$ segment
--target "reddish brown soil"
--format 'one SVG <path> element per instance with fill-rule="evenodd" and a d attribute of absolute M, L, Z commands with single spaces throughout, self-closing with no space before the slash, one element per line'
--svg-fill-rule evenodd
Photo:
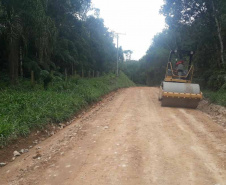
<path fill-rule="evenodd" d="M 226 179 L 226 131 L 224 127 L 215 123 L 210 116 L 199 110 L 177 108 L 161 107 L 158 97 L 158 88 L 136 87 L 121 90 L 103 99 L 98 105 L 94 106 L 87 112 L 83 114 L 71 124 L 54 135 L 39 144 L 27 153 L 22 155 L 12 162 L 0 169 L 0 185 L 31 185 L 35 184 L 44 185 L 111 185 L 177 185 L 225 185 Z"/>
<path fill-rule="evenodd" d="M 12 162 L 13 156 L 14 158 L 13 153 L 14 151 L 18 151 L 18 152 L 22 149 L 30 149 L 37 145 L 39 143 L 40 143 L 53 135 L 54 132 L 54 135 L 60 130 L 63 128 L 67 127 L 69 125 L 77 119 L 78 119 L 84 115 L 86 111 L 88 111 L 93 108 L 99 105 L 103 101 L 99 101 L 99 102 L 91 104 L 90 106 L 83 108 L 85 109 L 75 114 L 75 116 L 69 121 L 62 123 L 64 125 L 62 128 L 61 124 L 51 124 L 47 125 L 45 129 L 38 131 L 34 131 L 27 137 L 21 137 L 10 141 L 6 147 L 0 148 L 0 163 L 7 163 Z M 118 92 L 118 90 L 116 90 L 102 97 L 102 99 L 106 99 L 106 98 L 114 96 L 114 94 Z M 38 143 L 35 142 L 37 141 Z"/>

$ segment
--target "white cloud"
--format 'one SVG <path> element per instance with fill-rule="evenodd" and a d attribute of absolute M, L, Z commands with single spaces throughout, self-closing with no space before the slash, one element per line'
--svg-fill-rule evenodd
<path fill-rule="evenodd" d="M 104 19 L 106 25 L 110 30 L 121 33 L 126 33 L 126 35 L 120 36 L 119 45 L 123 47 L 124 50 L 132 50 L 133 52 L 132 58 L 137 59 L 141 58 L 145 53 L 150 45 L 152 39 L 156 33 L 161 32 L 165 25 L 164 18 L 159 12 L 160 8 L 163 3 L 163 0 L 92 0 L 95 7 L 100 9 L 100 17 Z"/>

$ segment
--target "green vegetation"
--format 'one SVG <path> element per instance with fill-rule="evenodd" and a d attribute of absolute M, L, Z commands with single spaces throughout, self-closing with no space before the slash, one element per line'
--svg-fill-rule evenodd
<path fill-rule="evenodd" d="M 136 63 L 128 61 L 124 71 L 127 75 L 132 77 L 136 82 L 138 81 L 151 86 L 159 85 L 162 80 L 164 79 L 166 66 L 168 61 L 169 53 L 172 50 L 187 50 L 195 52 L 193 63 L 195 68 L 194 81 L 200 84 L 202 89 L 208 89 L 205 93 L 213 102 L 225 105 L 225 92 L 221 89 L 226 86 L 226 52 L 225 48 L 226 44 L 226 0 L 188 0 L 184 1 L 172 0 L 164 0 L 164 4 L 159 12 L 165 16 L 167 27 L 160 33 L 155 36 L 145 56 Z M 134 72 L 136 76 L 130 74 Z"/>
<path fill-rule="evenodd" d="M 204 90 L 203 92 L 205 97 L 209 99 L 212 103 L 217 103 L 215 104 L 221 105 L 226 107 L 226 90 L 220 90 L 216 92 L 208 90 Z"/>
<path fill-rule="evenodd" d="M 141 71 L 142 66 L 140 64 L 138 61 L 128 60 L 126 62 L 120 63 L 120 68 L 132 81 L 138 85 L 144 85 L 146 82 L 146 71 Z"/>
<path fill-rule="evenodd" d="M 41 71 L 45 70 L 49 72 L 54 71 L 62 74 L 73 75 L 76 73 L 83 77 L 87 75 L 88 71 L 96 71 L 108 73 L 115 70 L 115 63 L 117 50 L 113 41 L 114 37 L 114 33 L 109 31 L 104 24 L 104 20 L 99 17 L 99 10 L 94 8 L 91 4 L 91 0 L 62 0 L 58 1 L 52 0 L 0 0 L 0 80 L 3 76 L 7 76 L 7 80 L 12 84 L 17 85 L 20 78 L 30 78 L 32 70 L 34 72 L 36 81 L 40 79 L 40 75 Z M 88 11 L 93 11 L 93 15 L 87 16 Z M 119 57 L 123 51 L 120 48 Z"/>
<path fill-rule="evenodd" d="M 115 89 L 134 85 L 123 73 L 117 78 L 112 72 L 116 71 L 116 60 L 117 50 L 114 43 L 114 33 L 109 31 L 104 24 L 104 20 L 99 18 L 99 10 L 92 7 L 91 0 L 63 0 L 59 1 L 51 0 L 0 0 L 0 105 L 0 146 L 14 138 L 28 135 L 32 129 L 45 127 L 49 122 L 57 123 L 68 119 L 74 114 L 90 103 L 96 101 L 103 95 Z M 207 89 L 204 93 L 212 101 L 225 106 L 226 82 L 226 54 L 225 50 L 226 38 L 226 0 L 188 0 L 184 1 L 172 0 L 165 0 L 161 12 L 166 18 L 167 28 L 155 36 L 145 56 L 139 61 L 131 61 L 132 50 L 123 51 L 120 46 L 118 56 L 119 61 L 124 61 L 123 52 L 126 56 L 128 62 L 120 62 L 120 67 L 136 84 L 159 85 L 164 78 L 166 65 L 170 50 L 178 49 L 195 51 L 194 65 L 195 69 L 195 81 Z M 93 74 L 110 74 L 95 78 L 83 78 L 93 76 Z M 87 16 L 87 12 L 91 11 L 95 12 L 91 16 Z M 29 83 L 32 78 L 32 84 Z"/>
<path fill-rule="evenodd" d="M 99 17 L 100 10 L 93 7 L 90 0 L 62 0 L 58 1 L 52 0 L 0 0 L 0 109 L 0 145 L 4 144 L 10 140 L 19 136 L 25 136 L 29 134 L 32 129 L 45 127 L 45 125 L 52 122 L 57 123 L 67 119 L 88 104 L 97 100 L 103 95 L 115 89 L 128 86 L 133 85 L 123 73 L 118 79 L 112 74 L 116 69 L 116 63 L 117 49 L 113 43 L 114 37 L 114 33 L 109 31 L 104 24 L 104 20 Z M 121 47 L 119 49 L 119 59 L 123 61 L 123 51 Z M 92 10 L 93 15 L 87 16 Z M 90 79 L 96 75 L 97 78 Z"/>
<path fill-rule="evenodd" d="M 167 28 L 155 36 L 145 56 L 140 60 L 141 72 L 146 72 L 146 78 L 150 78 L 152 80 L 147 80 L 148 85 L 158 85 L 164 78 L 166 65 L 167 63 L 170 50 L 187 50 L 195 52 L 193 63 L 195 67 L 195 77 L 197 81 L 201 82 L 202 87 L 208 87 L 209 89 L 217 91 L 226 83 L 226 63 L 225 59 L 226 55 L 225 49 L 226 41 L 226 1 L 222 0 L 198 0 L 200 1 L 192 0 L 183 1 L 173 0 L 165 0 L 160 12 L 166 17 Z"/>
<path fill-rule="evenodd" d="M 66 120 L 72 117 L 76 113 L 92 102 L 98 101 L 100 97 L 116 89 L 126 87 L 132 86 L 135 84 L 130 81 L 124 73 L 120 73 L 120 77 L 117 77 L 113 74 L 105 75 L 101 77 L 83 79 L 76 76 L 72 77 L 66 81 L 59 81 L 59 79 L 53 79 L 49 86 L 48 90 L 44 90 L 42 83 L 34 86 L 29 85 L 29 82 L 20 83 L 23 85 L 9 87 L 0 91 L 0 146 L 6 144 L 11 139 L 13 139 L 19 136 L 27 136 L 32 129 L 41 129 L 50 123 L 58 123 Z"/>

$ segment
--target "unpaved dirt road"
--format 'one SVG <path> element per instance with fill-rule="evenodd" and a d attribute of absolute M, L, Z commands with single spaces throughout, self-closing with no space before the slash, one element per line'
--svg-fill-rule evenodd
<path fill-rule="evenodd" d="M 138 87 L 134 88 L 124 89 L 110 95 L 97 105 L 67 127 L 38 145 L 29 152 L 17 158 L 15 161 L 0 169 L 0 184 L 11 184 L 68 185 L 182 185 L 226 185 L 226 132 L 224 128 L 214 123 L 208 115 L 197 110 L 184 109 L 180 108 L 162 108 L 157 100 L 158 88 Z M 32 159 L 37 153 L 40 158 Z"/>

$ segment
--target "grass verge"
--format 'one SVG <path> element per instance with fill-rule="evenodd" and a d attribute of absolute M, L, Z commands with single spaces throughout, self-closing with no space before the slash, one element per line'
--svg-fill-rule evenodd
<path fill-rule="evenodd" d="M 46 125 L 50 123 L 59 123 L 67 120 L 90 103 L 97 101 L 104 95 L 119 88 L 134 86 L 134 83 L 128 79 L 128 78 L 124 73 L 120 73 L 119 78 L 112 74 L 105 75 L 101 77 L 89 79 L 71 78 L 66 82 L 63 81 L 53 82 L 48 90 L 44 90 L 39 84 L 34 87 L 23 85 L 23 87 L 9 88 L 0 91 L 0 146 L 6 145 L 10 140 L 15 139 L 19 136 L 27 136 L 32 130 L 45 128 Z"/>
<path fill-rule="evenodd" d="M 211 102 L 212 103 L 213 103 L 224 106 L 226 107 L 226 90 L 221 90 L 214 92 L 215 91 L 205 90 L 203 92 L 205 97 L 209 99 Z"/>

